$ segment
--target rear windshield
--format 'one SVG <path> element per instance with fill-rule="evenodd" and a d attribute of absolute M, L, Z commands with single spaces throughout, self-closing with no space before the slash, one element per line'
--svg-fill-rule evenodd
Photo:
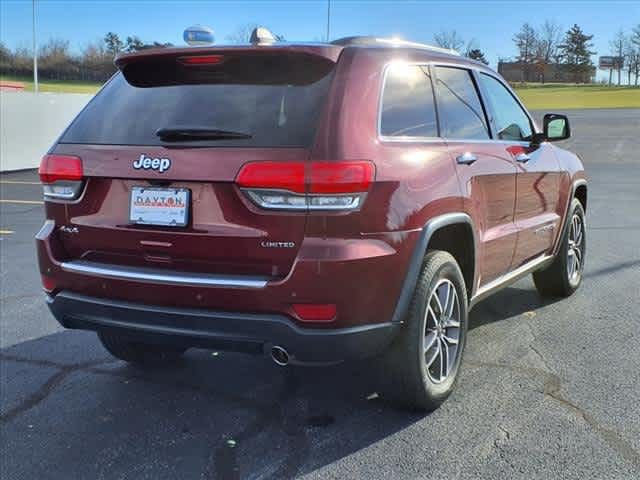
<path fill-rule="evenodd" d="M 307 68 L 305 80 L 301 82 L 299 73 L 292 72 L 290 80 L 281 72 L 265 84 L 269 72 L 246 69 L 236 82 L 233 76 L 225 75 L 219 78 L 198 76 L 192 83 L 171 84 L 165 77 L 155 84 L 151 81 L 138 82 L 139 87 L 131 85 L 121 72 L 116 75 L 77 117 L 60 139 L 60 143 L 114 145 L 154 145 L 242 147 L 307 147 L 312 143 L 318 120 L 331 80 L 331 69 L 321 68 L 310 79 Z M 177 126 L 205 128 L 248 134 L 249 138 L 229 138 L 168 142 L 159 138 L 155 133 L 162 128 L 173 128 Z"/>

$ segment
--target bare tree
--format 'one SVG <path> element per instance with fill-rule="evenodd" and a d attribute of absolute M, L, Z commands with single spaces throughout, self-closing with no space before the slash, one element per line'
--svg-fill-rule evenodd
<path fill-rule="evenodd" d="M 442 30 L 434 35 L 434 41 L 438 47 L 460 51 L 464 47 L 465 43 L 463 39 L 456 30 L 450 30 L 448 31 Z"/>
<path fill-rule="evenodd" d="M 610 48 L 613 55 L 624 59 L 625 49 L 627 42 L 627 38 L 622 29 L 620 29 L 615 35 L 614 39 L 610 43 Z M 618 79 L 618 87 L 621 83 L 621 73 L 623 66 L 620 62 L 617 67 Z"/>
<path fill-rule="evenodd" d="M 536 58 L 537 50 L 539 42 L 537 33 L 533 26 L 528 23 L 524 23 L 519 32 L 514 35 L 513 40 L 518 51 L 517 61 L 522 64 L 522 81 L 526 81 L 528 77 L 529 65 L 533 64 Z"/>
<path fill-rule="evenodd" d="M 249 43 L 251 35 L 253 30 L 261 26 L 265 28 L 269 28 L 263 25 L 259 25 L 255 23 L 247 23 L 236 28 L 236 30 L 230 34 L 225 37 L 227 41 L 234 44 L 238 44 Z M 284 41 L 284 36 L 273 33 L 277 41 Z"/>
<path fill-rule="evenodd" d="M 78 68 L 77 63 L 71 55 L 69 51 L 69 41 L 57 38 L 52 38 L 40 47 L 38 57 L 38 66 L 43 78 L 69 79 L 76 77 Z"/>
<path fill-rule="evenodd" d="M 545 74 L 547 66 L 552 63 L 557 63 L 559 60 L 559 46 L 562 40 L 562 27 L 554 21 L 546 20 L 539 30 L 535 44 L 535 51 L 534 58 L 535 68 L 543 84 L 545 81 Z"/>
<path fill-rule="evenodd" d="M 226 36 L 226 40 L 231 43 L 237 44 L 248 43 L 252 32 L 258 25 L 254 23 L 248 23 L 237 27 L 235 31 L 230 34 Z"/>
<path fill-rule="evenodd" d="M 640 24 L 638 24 L 632 31 L 631 35 L 630 40 L 636 47 L 640 48 Z"/>
<path fill-rule="evenodd" d="M 538 49 L 540 54 L 540 58 L 547 64 L 558 61 L 559 53 L 559 46 L 562 41 L 562 37 L 563 29 L 561 25 L 551 20 L 546 20 L 540 29 L 538 45 Z"/>
<path fill-rule="evenodd" d="M 633 50 L 631 58 L 632 61 L 630 65 L 629 71 L 633 70 L 635 78 L 634 83 L 637 87 L 640 74 L 640 23 L 632 31 L 629 39 L 630 41 L 630 48 Z"/>

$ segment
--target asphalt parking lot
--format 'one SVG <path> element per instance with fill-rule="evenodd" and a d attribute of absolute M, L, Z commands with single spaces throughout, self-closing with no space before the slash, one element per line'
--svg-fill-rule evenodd
<path fill-rule="evenodd" d="M 590 179 L 588 206 L 588 252 L 583 287 L 571 298 L 554 302 L 540 300 L 529 277 L 478 305 L 473 311 L 462 374 L 455 394 L 438 410 L 427 416 L 394 410 L 377 398 L 366 373 L 367 364 L 302 370 L 278 367 L 264 358 L 192 349 L 179 367 L 145 372 L 110 358 L 92 333 L 61 330 L 45 306 L 36 265 L 33 238 L 42 223 L 41 188 L 33 171 L 0 175 L 0 250 L 1 284 L 0 351 L 0 478 L 5 479 L 68 479 L 317 478 L 588 478 L 631 479 L 640 473 L 640 217 L 640 110 L 634 110 L 569 111 L 574 137 L 565 145 L 583 156 Z"/>

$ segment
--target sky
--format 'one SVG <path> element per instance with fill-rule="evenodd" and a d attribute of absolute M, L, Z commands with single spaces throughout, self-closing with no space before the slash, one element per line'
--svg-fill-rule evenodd
<path fill-rule="evenodd" d="M 458 1 L 381 1 L 352 1 L 330 0 L 330 39 L 354 35 L 396 36 L 416 42 L 433 43 L 433 36 L 437 31 L 454 29 L 467 41 L 473 39 L 495 69 L 499 58 L 510 58 L 516 54 L 512 37 L 525 21 L 538 26 L 546 19 L 554 20 L 566 30 L 576 22 L 587 34 L 593 34 L 594 50 L 600 55 L 610 54 L 609 42 L 620 28 L 627 32 L 640 23 L 640 0 L 616 1 L 561 1 L 480 1 L 476 0 Z M 326 38 L 328 0 L 266 1 L 158 0 L 36 0 L 36 32 L 39 43 L 55 37 L 70 40 L 72 51 L 79 52 L 88 42 L 100 40 L 108 30 L 115 32 L 123 39 L 129 35 L 136 35 L 146 42 L 157 41 L 183 45 L 182 34 L 185 28 L 195 24 L 207 25 L 215 31 L 216 43 L 225 43 L 226 37 L 240 26 L 250 23 L 265 25 L 288 41 L 320 41 Z M 31 49 L 32 42 L 32 0 L 0 0 L 0 41 L 10 48 L 21 46 Z"/>

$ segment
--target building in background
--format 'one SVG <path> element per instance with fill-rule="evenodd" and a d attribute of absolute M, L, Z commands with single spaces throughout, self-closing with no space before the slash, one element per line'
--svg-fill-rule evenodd
<path fill-rule="evenodd" d="M 567 64 L 554 63 L 544 64 L 539 63 L 527 64 L 520 62 L 509 62 L 499 61 L 498 66 L 498 72 L 509 82 L 517 83 L 524 82 L 557 83 L 583 83 L 587 84 L 595 82 L 596 68 L 592 66 L 586 67 L 581 67 L 581 71 L 575 71 L 574 66 Z"/>

